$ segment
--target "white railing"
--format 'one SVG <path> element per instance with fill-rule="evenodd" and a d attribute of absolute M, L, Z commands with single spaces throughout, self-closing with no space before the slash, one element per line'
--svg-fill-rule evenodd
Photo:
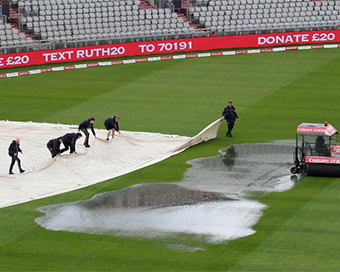
<path fill-rule="evenodd" d="M 67 48 L 89 46 L 108 44 L 124 43 L 131 42 L 139 42 L 155 40 L 163 40 L 172 39 L 187 38 L 202 37 L 210 35 L 209 34 L 206 29 L 198 32 L 192 33 L 172 33 L 160 35 L 155 34 L 135 36 L 129 36 L 123 33 L 122 33 L 120 37 L 114 36 L 97 37 L 80 40 L 61 40 L 61 39 L 52 41 L 46 40 L 42 40 L 31 42 L 16 44 L 12 44 L 5 47 L 0 47 L 0 54 L 14 53 L 31 51 L 44 50 L 50 50 L 54 49 Z"/>
<path fill-rule="evenodd" d="M 247 29 L 236 29 L 231 31 L 208 29 L 209 28 L 200 29 L 190 33 L 172 33 L 160 35 L 153 34 L 140 36 L 130 36 L 122 34 L 120 37 L 114 36 L 107 36 L 100 38 L 92 38 L 81 40 L 55 40 L 51 41 L 45 40 L 16 44 L 9 45 L 5 47 L 0 47 L 0 54 L 14 53 L 43 50 L 51 50 L 55 49 L 79 47 L 121 43 L 134 42 L 139 42 L 155 40 L 163 40 L 174 39 L 189 38 L 206 37 L 217 36 L 240 35 L 251 34 L 272 33 L 292 31 L 308 31 L 315 30 L 340 29 L 340 21 L 336 24 L 330 25 L 308 26 L 297 28 L 271 28 L 258 30 L 256 29 L 251 30 Z"/>

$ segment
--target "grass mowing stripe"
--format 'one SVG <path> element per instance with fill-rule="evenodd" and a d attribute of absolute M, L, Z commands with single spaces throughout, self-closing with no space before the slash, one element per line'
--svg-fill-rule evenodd
<path fill-rule="evenodd" d="M 315 207 L 319 206 L 316 202 L 325 197 L 329 199 L 329 192 L 335 188 L 339 191 L 339 179 L 325 179 L 308 178 L 308 180 L 299 185 L 299 189 L 302 189 L 303 198 L 295 196 L 293 192 L 286 193 L 284 197 L 277 193 L 275 201 L 271 196 L 269 204 L 271 208 L 266 211 L 266 215 L 255 228 L 258 230 L 264 227 L 268 229 L 274 227 L 264 220 L 267 215 L 279 223 L 275 229 L 258 247 L 256 251 L 252 251 L 232 268 L 232 271 L 252 271 L 265 270 L 278 271 L 282 270 L 293 271 L 321 271 L 323 270 L 336 271 L 338 263 L 334 258 L 330 258 L 325 270 L 325 262 L 321 259 L 326 257 L 324 252 L 338 252 L 339 248 L 339 244 L 331 242 L 339 235 L 337 231 L 329 233 L 325 218 L 329 210 L 329 206 L 316 212 Z M 272 201 L 279 202 L 279 206 L 287 200 L 286 207 L 280 214 L 273 214 L 272 212 L 276 205 Z M 287 258 L 284 268 L 280 263 Z M 339 220 L 332 225 L 339 227 Z M 325 238 L 332 239 L 325 245 Z M 288 208 L 290 203 L 294 203 L 294 207 Z M 264 197 L 264 201 L 267 202 L 268 197 Z M 339 212 L 339 207 L 334 208 Z M 267 224 L 263 227 L 263 222 Z M 315 219 L 319 221 L 314 223 Z M 308 192 L 304 194 L 304 190 Z M 340 199 L 338 194 L 337 199 Z"/>

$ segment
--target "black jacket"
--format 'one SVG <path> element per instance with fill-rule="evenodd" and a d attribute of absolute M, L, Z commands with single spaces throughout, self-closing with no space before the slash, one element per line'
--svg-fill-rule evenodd
<path fill-rule="evenodd" d="M 50 140 L 47 144 L 48 148 L 53 150 L 54 151 L 59 152 L 60 150 L 60 144 L 61 144 L 58 138 Z"/>
<path fill-rule="evenodd" d="M 68 133 L 63 136 L 63 142 L 65 147 L 70 146 L 71 152 L 71 153 L 75 151 L 75 148 L 76 142 L 78 138 L 78 134 L 76 133 Z"/>
<path fill-rule="evenodd" d="M 96 136 L 94 129 L 93 123 L 90 122 L 90 119 L 86 120 L 84 120 L 79 126 L 78 128 L 79 130 L 84 129 L 91 128 L 91 130 L 94 136 Z"/>
<path fill-rule="evenodd" d="M 14 156 L 15 152 L 18 156 L 18 152 L 22 152 L 22 150 L 20 148 L 20 144 L 16 144 L 18 143 L 14 140 L 13 140 L 9 147 L 8 152 L 9 156 Z"/>
<path fill-rule="evenodd" d="M 234 121 L 239 118 L 237 112 L 236 113 L 236 108 L 232 106 L 232 108 L 231 108 L 228 106 L 223 110 L 222 115 L 227 121 Z"/>
<path fill-rule="evenodd" d="M 112 116 L 114 117 L 111 117 L 107 119 L 106 119 L 104 123 L 105 127 L 112 129 L 114 128 L 116 132 L 117 131 L 118 133 L 119 129 L 119 125 L 118 122 L 115 121 L 116 117 L 117 116 Z"/>

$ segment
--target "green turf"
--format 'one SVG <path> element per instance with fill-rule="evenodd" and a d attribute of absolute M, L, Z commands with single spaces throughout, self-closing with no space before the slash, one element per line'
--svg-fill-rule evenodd
<path fill-rule="evenodd" d="M 325 50 L 297 51 L 288 52 L 179 60 L 76 70 L 0 80 L 1 107 L 0 112 L 1 119 L 28 121 L 70 123 L 77 124 L 85 118 L 95 116 L 98 121 L 96 127 L 103 127 L 102 120 L 111 115 L 120 113 L 122 130 L 151 131 L 192 136 L 221 115 L 222 110 L 229 100 L 233 100 L 241 119 L 235 128 L 235 139 L 224 138 L 225 126 L 221 128 L 217 139 L 194 147 L 170 159 L 122 177 L 73 192 L 16 206 L 0 209 L 0 271 L 9 271 L 194 271 L 339 271 L 340 267 L 338 259 L 340 227 L 340 179 L 330 178 L 306 178 L 292 190 L 284 193 L 273 193 L 261 197 L 261 201 L 269 206 L 259 223 L 255 226 L 256 234 L 227 243 L 219 244 L 206 244 L 198 238 L 190 235 L 163 239 L 144 239 L 48 231 L 34 223 L 34 219 L 42 215 L 34 209 L 46 205 L 89 198 L 98 193 L 121 188 L 137 183 L 164 181 L 180 181 L 187 167 L 186 161 L 193 158 L 216 155 L 219 149 L 235 143 L 265 142 L 270 140 L 294 138 L 296 126 L 302 122 L 322 122 L 326 120 L 339 127 L 338 104 L 340 100 L 339 80 L 340 50 Z M 176 251 L 169 249 L 166 245 L 179 243 L 183 241 L 192 246 L 203 246 L 207 250 L 194 252 Z M 23 138 L 22 147 L 26 146 Z"/>

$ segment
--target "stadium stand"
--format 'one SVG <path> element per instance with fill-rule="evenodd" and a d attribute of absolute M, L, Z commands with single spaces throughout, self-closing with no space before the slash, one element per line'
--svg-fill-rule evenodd
<path fill-rule="evenodd" d="M 150 35 L 179 34 L 184 33 L 191 33 L 195 32 L 195 28 L 191 27 L 189 23 L 175 13 L 168 9 L 158 9 L 146 8 L 142 6 L 139 0 L 131 1 L 117 1 L 103 0 L 99 1 L 85 0 L 44 0 L 42 1 L 28 1 L 24 2 L 24 13 L 23 23 L 27 30 L 41 39 L 52 42 L 60 41 L 96 39 L 131 37 L 136 37 Z"/>
<path fill-rule="evenodd" d="M 218 1 L 212 0 L 197 0 L 196 5 L 189 7 L 189 17 L 206 28 L 216 31 L 222 31 L 226 32 L 235 31 L 255 31 L 281 29 L 279 30 L 292 29 L 311 28 L 334 27 L 340 25 L 340 1 L 331 0 L 327 1 L 286 0 L 222 0 Z"/>
<path fill-rule="evenodd" d="M 0 20 L 0 47 L 8 47 L 20 45 L 29 45 L 35 42 L 24 33 L 19 31 L 20 30 L 13 25 L 9 23 L 4 20 Z"/>

